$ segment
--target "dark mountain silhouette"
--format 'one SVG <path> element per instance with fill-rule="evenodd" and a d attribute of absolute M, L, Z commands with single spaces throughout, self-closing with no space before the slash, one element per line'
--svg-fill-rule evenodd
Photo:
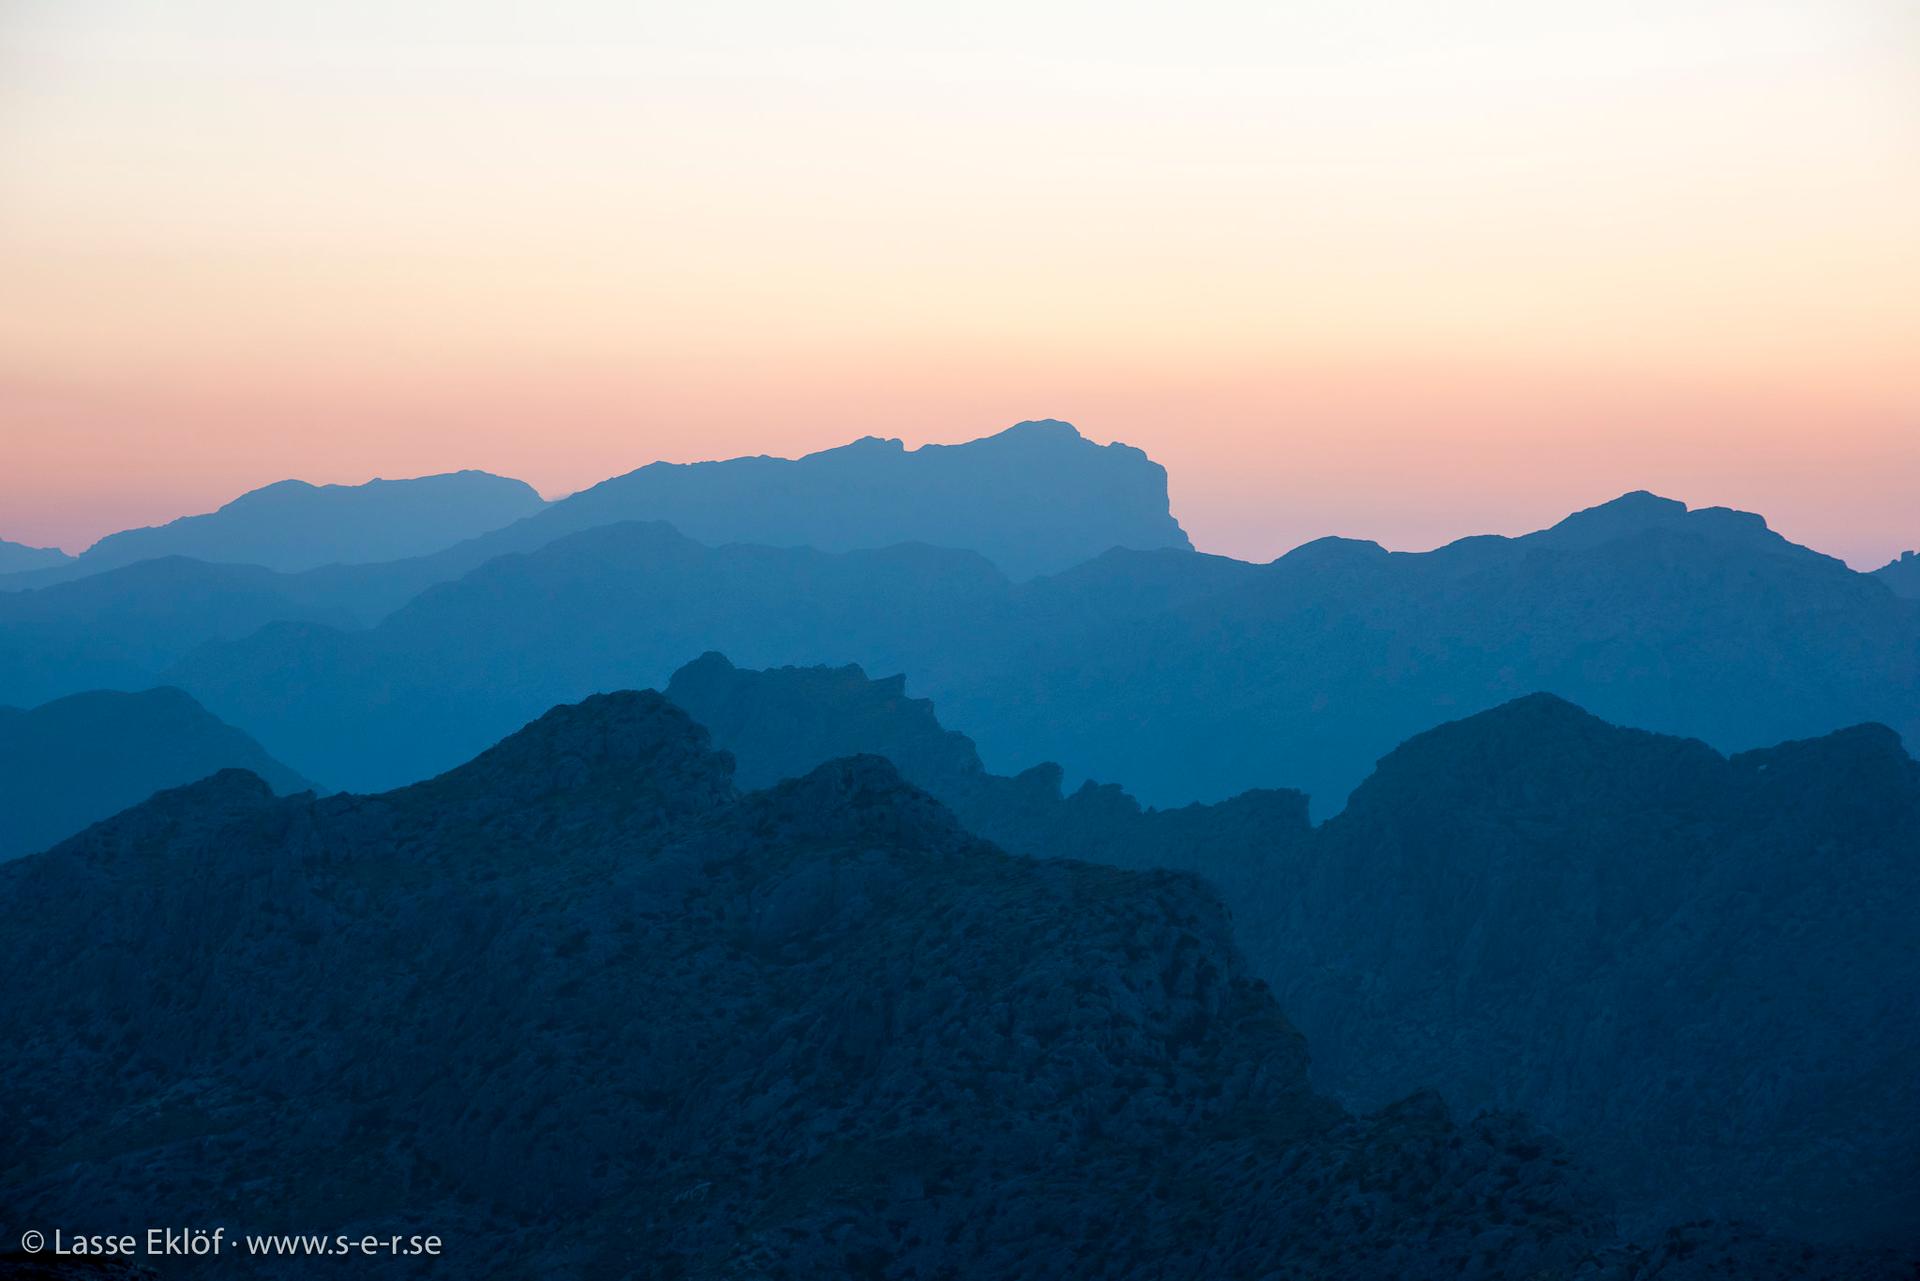
<path fill-rule="evenodd" d="M 1536 690 L 1553 691 L 1614 721 L 1698 738 L 1737 751 L 1876 719 L 1909 736 L 1920 732 L 1920 606 L 1832 559 L 1778 541 L 1752 520 L 1714 511 L 1685 513 L 1630 497 L 1526 538 L 1474 538 L 1428 553 L 1389 553 L 1372 544 L 1323 539 L 1264 566 L 1173 550 L 1109 552 L 1066 573 L 1013 585 L 976 554 L 912 546 L 845 554 L 745 546 L 705 547 L 658 525 L 610 525 L 494 562 L 430 590 L 365 633 L 282 625 L 192 654 L 164 674 L 304 773 L 356 788 L 384 787 L 445 769 L 550 705 L 607 688 L 661 684 L 681 662 L 712 648 L 754 667 L 856 661 L 868 670 L 904 671 L 975 739 L 986 765 L 1007 773 L 1039 760 L 1059 761 L 1070 784 L 1087 777 L 1123 780 L 1143 802 L 1164 806 L 1219 799 L 1278 781 L 1303 788 L 1331 813 L 1384 752 L 1418 732 Z"/>
<path fill-rule="evenodd" d="M 213 563 L 261 566 L 288 573 L 329 565 L 392 561 L 436 552 L 537 512 L 546 504 L 526 482 L 469 470 L 408 479 L 377 479 L 355 486 L 286 480 L 247 492 L 211 513 L 183 517 L 159 526 L 132 529 L 109 535 L 57 570 L 18 578 L 6 585 L 16 589 L 41 586 L 157 558 L 180 556 Z"/>
<path fill-rule="evenodd" d="M 49 568 L 65 564 L 73 559 L 60 549 L 35 547 L 0 539 L 0 575 L 24 571 Z"/>
<path fill-rule="evenodd" d="M 1015 853 L 1076 858 L 1133 868 L 1161 867 L 1203 872 L 1227 890 L 1246 881 L 1265 886 L 1272 860 L 1310 838 L 1305 795 L 1289 790 L 1255 790 L 1223 802 L 1164 810 L 1144 808 L 1117 785 L 1087 782 L 1070 794 L 1063 793 L 1060 766 L 1041 763 L 1011 778 L 986 771 L 971 740 L 939 724 L 931 701 L 906 698 L 904 675 L 871 681 L 858 666 L 742 670 L 718 653 L 710 653 L 676 671 L 666 690 L 667 697 L 710 731 L 717 746 L 733 754 L 740 785 L 754 788 L 799 776 L 836 757 L 871 753 L 889 759 L 906 779 L 945 804 L 968 829 Z"/>
<path fill-rule="evenodd" d="M 1297 1277 L 1558 1276 L 1596 1281 L 1903 1276 L 1890 1258 L 1824 1256 L 1714 1225 L 1687 1227 L 1648 1252 L 1617 1245 L 1602 1208 L 1556 1143 L 1504 1113 L 1457 1125 L 1430 1093 L 1354 1118 L 1309 1089 L 1305 1045 L 1232 949 L 1222 909 L 1193 877 L 1010 857 L 978 841 L 877 757 L 840 760 L 768 791 L 736 797 L 728 758 L 657 694 L 617 694 L 558 709 L 458 771 L 386 796 L 280 799 L 238 770 L 159 796 L 51 851 L 0 867 L 0 960 L 16 1035 L 0 1040 L 0 1090 L 14 1105 L 0 1139 L 0 1231 L 53 1222 L 81 1232 L 140 1220 L 376 1235 L 438 1232 L 459 1275 Z"/>
<path fill-rule="evenodd" d="M 0 861 L 43 849 L 156 793 L 231 768 L 249 769 L 282 795 L 309 789 L 311 785 L 273 759 L 248 736 L 215 718 L 181 690 L 158 688 L 136 693 L 100 691 L 69 696 L 29 710 L 0 706 Z"/>
<path fill-rule="evenodd" d="M 1298 793 L 1255 793 L 1215 806 L 1146 813 L 1113 786 L 1060 797 L 1055 766 L 1008 778 L 987 774 L 967 737 L 941 727 L 929 702 L 905 698 L 901 679 L 870 681 L 855 667 L 742 671 L 713 653 L 677 672 L 668 691 L 757 782 L 799 775 L 833 757 L 866 751 L 886 756 L 977 831 L 1018 852 L 1053 851 L 1124 866 L 1197 870 L 1222 889 L 1243 948 L 1315 1045 L 1315 1079 L 1359 1107 L 1378 1107 L 1433 1079 L 1462 1104 L 1529 1110 L 1597 1163 L 1639 1226 L 1699 1215 L 1736 1215 L 1842 1237 L 1894 1237 L 1919 1250 L 1920 1103 L 1904 1065 L 1920 1059 L 1920 955 L 1909 918 L 1920 889 L 1920 770 L 1879 725 L 1727 758 L 1697 742 L 1615 728 L 1552 696 L 1532 696 L 1420 736 L 1389 754 L 1340 818 L 1311 831 Z"/>
<path fill-rule="evenodd" d="M 1898 595 L 1907 598 L 1920 598 L 1920 554 L 1910 550 L 1903 553 L 1880 569 L 1873 574 Z"/>
<path fill-rule="evenodd" d="M 1874 724 L 1727 758 L 1697 742 L 1613 727 L 1556 698 L 1536 695 L 1417 737 L 1393 752 L 1266 893 L 1233 903 L 1241 944 L 1316 1047 L 1316 1079 L 1356 1106 L 1395 1097 L 1409 1079 L 1434 1084 L 1460 1105 L 1525 1108 L 1597 1163 L 1631 1208 L 1688 1208 L 1850 1239 L 1894 1239 L 1920 1250 L 1920 1100 L 1910 1066 L 1920 1058 L 1920 944 L 1911 913 L 1920 891 L 1920 770 L 1890 730 Z"/>

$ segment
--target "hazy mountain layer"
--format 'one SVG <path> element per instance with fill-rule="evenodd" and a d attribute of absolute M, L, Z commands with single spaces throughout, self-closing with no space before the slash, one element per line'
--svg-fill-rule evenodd
<path fill-rule="evenodd" d="M 278 620 L 303 620 L 352 627 L 356 619 L 324 603 L 300 598 L 288 590 L 290 578 L 259 567 L 211 565 L 181 558 L 166 558 L 84 577 L 76 581 L 26 591 L 0 592 L 0 702 L 25 706 L 92 689 L 138 690 L 154 686 L 168 666 L 209 640 L 243 638 Z"/>
<path fill-rule="evenodd" d="M 904 671 L 975 737 L 986 764 L 1010 773 L 1037 760 L 1058 760 L 1069 778 L 1117 778 L 1154 805 L 1218 799 L 1278 781 L 1303 788 L 1331 813 L 1378 758 L 1416 732 L 1539 689 L 1560 694 L 1617 722 L 1699 737 L 1723 750 L 1741 750 L 1874 719 L 1920 735 L 1920 605 L 1733 512 L 1681 513 L 1657 499 L 1632 496 L 1527 538 L 1476 538 L 1426 554 L 1388 553 L 1370 544 L 1323 540 L 1264 566 L 1176 551 L 1114 551 L 1064 574 L 1013 585 L 977 555 L 917 546 L 844 554 L 747 546 L 705 547 L 662 526 L 615 525 L 570 536 L 524 556 L 505 557 L 428 592 L 363 634 L 284 625 L 191 655 L 166 675 L 307 774 L 363 789 L 412 780 L 448 767 L 550 705 L 608 688 L 661 684 L 685 660 L 714 648 L 749 666 L 858 662 L 869 670 Z"/>
<path fill-rule="evenodd" d="M 183 556 L 211 562 L 258 565 L 281 571 L 298 571 L 328 564 L 385 561 L 427 554 L 525 517 L 545 504 L 526 482 L 478 471 L 463 471 L 409 479 L 371 481 L 354 486 L 287 480 L 247 492 L 213 512 L 179 518 L 164 525 L 123 531 L 103 538 L 79 557 L 74 568 L 88 573 L 166 556 Z"/>
<path fill-rule="evenodd" d="M 744 670 L 711 652 L 673 674 L 666 696 L 710 731 L 717 746 L 735 755 L 737 777 L 743 786 L 763 786 L 802 775 L 833 758 L 866 753 L 886 757 L 910 781 L 949 807 L 966 828 L 1016 853 L 1078 858 L 1132 868 L 1161 867 L 1204 872 L 1225 889 L 1246 882 L 1264 886 L 1276 860 L 1310 839 L 1306 796 L 1290 790 L 1255 790 L 1222 802 L 1166 810 L 1146 809 L 1117 785 L 1088 782 L 1064 795 L 1060 767 L 1047 762 L 1011 778 L 986 771 L 970 738 L 940 726 L 930 701 L 906 698 L 904 675 L 870 681 L 858 666 Z"/>
<path fill-rule="evenodd" d="M 1920 893 L 1920 770 L 1878 725 L 1726 759 L 1698 742 L 1616 729 L 1555 698 L 1532 697 L 1431 732 L 1390 753 L 1339 819 L 1310 831 L 1298 793 L 1256 793 L 1219 805 L 1146 813 L 1113 786 L 1060 797 L 1057 769 L 1038 767 L 1014 779 L 986 774 L 968 738 L 941 727 L 927 701 L 905 699 L 901 678 L 870 682 L 857 668 L 744 671 L 711 654 L 677 673 L 667 692 L 739 759 L 742 778 L 771 781 L 853 752 L 884 754 L 978 831 L 1019 852 L 1051 850 L 1120 865 L 1198 870 L 1223 890 L 1242 946 L 1315 1045 L 1315 1080 L 1359 1105 L 1377 1107 L 1431 1080 L 1465 1105 L 1525 1108 L 1599 1165 L 1640 1224 L 1704 1214 L 1736 1215 L 1842 1237 L 1900 1237 L 1920 1247 L 1920 1108 L 1906 1065 L 1920 1059 L 1920 954 L 1909 909 Z"/>
<path fill-rule="evenodd" d="M 377 479 L 353 486 L 286 480 L 244 494 L 211 513 L 184 517 L 160 526 L 122 531 L 102 539 L 80 556 L 83 568 L 107 568 L 165 556 L 184 556 L 209 562 L 258 565 L 283 572 L 296 572 L 326 565 L 389 561 L 429 554 L 540 511 L 545 503 L 526 482 L 472 470 L 406 479 Z"/>
<path fill-rule="evenodd" d="M 0 706 L 0 861 L 43 849 L 156 793 L 232 767 L 251 770 L 282 795 L 305 790 L 312 786 L 272 758 L 247 735 L 216 719 L 181 690 L 161 688 L 135 693 L 102 691 L 70 696 L 27 710 Z"/>
<path fill-rule="evenodd" d="M 1555 1144 L 1508 1115 L 1456 1125 L 1430 1094 L 1355 1119 L 1308 1088 L 1305 1045 L 1237 958 L 1219 905 L 1192 877 L 1012 858 L 976 841 L 877 757 L 839 761 L 770 791 L 735 797 L 728 759 L 660 696 L 621 694 L 558 710 L 451 775 L 386 796 L 280 799 L 239 771 L 164 794 L 50 852 L 0 867 L 0 953 L 16 1033 L 0 1041 L 0 1090 L 13 1104 L 0 1144 L 0 1232 L 56 1222 L 76 1231 L 147 1221 L 445 1237 L 451 1271 L 472 1277 L 651 1276 L 1505 1277 L 1634 1278 L 1900 1276 L 1890 1260 L 1824 1257 L 1719 1228 L 1693 1227 L 1650 1254 L 1613 1246 L 1606 1215 Z"/>
<path fill-rule="evenodd" d="M 1909 550 L 1873 574 L 1898 595 L 1907 598 L 1920 598 L 1920 554 Z"/>
<path fill-rule="evenodd" d="M 49 568 L 65 564 L 72 559 L 61 549 L 35 547 L 0 539 L 0 575 L 24 571 Z"/>
<path fill-rule="evenodd" d="M 682 465 L 658 462 L 575 494 L 541 517 L 540 524 L 557 533 L 630 520 L 663 520 L 701 543 L 748 542 L 843 551 L 913 542 L 978 551 L 1015 580 L 1066 569 L 1113 548 L 1190 548 L 1189 540 L 1169 512 L 1166 471 L 1140 450 L 1119 443 L 1097 447 L 1064 421 L 1023 422 L 998 434 L 955 446 L 932 444 L 908 451 L 899 440 L 870 437 L 794 460 L 761 457 Z"/>

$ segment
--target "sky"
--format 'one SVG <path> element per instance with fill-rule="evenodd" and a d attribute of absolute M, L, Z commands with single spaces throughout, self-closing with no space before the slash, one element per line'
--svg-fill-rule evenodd
<path fill-rule="evenodd" d="M 1327 533 L 1419 550 L 1471 532 L 1519 533 L 1634 488 L 1763 512 L 1786 535 L 1870 569 L 1920 538 L 1920 7 L 1910 1 L 1292 0 L 1288 3 L 615 3 L 611 0 L 0 0 L 0 537 L 76 550 L 113 529 L 168 520 L 286 476 L 337 483 L 476 467 L 523 477 L 552 497 L 652 461 L 809 452 L 867 434 L 956 442 L 1039 416 L 1142 447 L 1169 467 L 1175 511 L 1201 548 L 1260 560 Z"/>

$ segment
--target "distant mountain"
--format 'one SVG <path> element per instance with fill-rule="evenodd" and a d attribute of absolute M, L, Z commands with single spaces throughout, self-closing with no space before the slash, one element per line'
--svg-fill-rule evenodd
<path fill-rule="evenodd" d="M 1902 554 L 1873 574 L 1898 595 L 1907 598 L 1920 598 L 1920 554 L 1910 550 Z"/>
<path fill-rule="evenodd" d="M 977 554 L 918 546 L 840 554 L 749 546 L 705 547 L 661 525 L 612 525 L 570 536 L 432 588 L 367 632 L 284 625 L 197 651 L 163 673 L 300 770 L 350 788 L 386 787 L 446 769 L 550 705 L 610 688 L 662 684 L 681 663 L 712 648 L 749 667 L 857 662 L 868 671 L 905 672 L 974 738 L 986 766 L 1008 774 L 1042 759 L 1060 762 L 1067 780 L 1117 779 L 1154 806 L 1216 800 L 1280 781 L 1304 789 L 1332 813 L 1382 754 L 1416 733 L 1536 690 L 1552 691 L 1617 722 L 1700 738 L 1723 750 L 1742 750 L 1873 720 L 1920 736 L 1920 608 L 1837 561 L 1753 533 L 1755 522 L 1659 507 L 1637 521 L 1632 498 L 1535 536 L 1469 539 L 1429 553 L 1389 553 L 1372 544 L 1323 539 L 1264 566 L 1175 550 L 1110 552 L 1065 573 L 1014 585 Z"/>
<path fill-rule="evenodd" d="M 351 627 L 358 620 L 322 600 L 304 599 L 293 591 L 306 580 L 253 566 L 211 565 L 181 558 L 164 558 L 34 590 L 0 593 L 0 703 L 31 705 L 73 693 L 100 688 L 146 689 L 160 682 L 160 673 L 182 656 L 210 640 L 237 640 L 278 621 L 297 620 Z"/>
<path fill-rule="evenodd" d="M 441 1235 L 448 1267 L 463 1276 L 1064 1276 L 1099 1278 L 1560 1276 L 1585 1281 L 1905 1277 L 1905 1264 L 1769 1244 L 1741 1230 L 1690 1225 L 1646 1251 L 1617 1244 L 1603 1208 L 1556 1143 L 1505 1114 L 1456 1125 L 1432 1094 L 1353 1118 L 1309 1089 L 1305 1045 L 1232 949 L 1222 909 L 1192 877 L 1014 858 L 977 841 L 876 757 L 837 761 L 767 792 L 735 796 L 726 757 L 659 695 L 618 694 L 558 709 L 458 771 L 387 796 L 274 799 L 259 780 L 235 771 L 160 796 L 49 852 L 0 867 L 0 962 L 18 1035 L 0 1038 L 0 1092 L 13 1106 L 0 1138 L 0 1229 L 56 1223 L 72 1234 L 149 1221 L 350 1235 Z"/>
<path fill-rule="evenodd" d="M 326 621 L 345 628 L 370 627 L 436 584 L 456 580 L 501 556 L 536 551 L 565 536 L 614 523 L 667 514 L 697 541 L 876 549 L 913 541 L 982 552 L 1014 573 L 1064 567 L 1118 546 L 1186 547 L 1186 538 L 1167 511 L 1165 470 L 1126 445 L 1094 446 L 1065 423 L 1026 423 L 984 440 L 906 451 L 898 441 L 867 440 L 795 460 L 752 458 L 688 465 L 656 464 L 543 507 L 521 483 L 473 473 L 343 489 L 289 484 L 258 491 L 209 516 L 114 536 L 63 567 L 0 575 L 0 699 L 45 698 L 105 684 L 136 687 L 152 684 L 175 661 L 204 641 L 233 638 L 226 627 L 173 628 L 147 667 L 111 674 L 48 637 L 62 629 L 49 620 L 65 609 L 71 630 L 81 630 L 112 593 L 149 603 L 184 571 L 139 557 L 181 554 L 210 563 L 193 573 L 205 593 L 226 578 L 235 596 L 257 601 L 264 592 L 287 603 L 270 621 Z M 530 500 L 532 516 L 479 521 L 492 532 L 422 539 L 435 550 L 394 560 L 367 547 L 341 548 L 329 539 L 370 537 L 385 527 L 351 510 L 376 503 L 429 518 L 455 481 L 498 496 L 508 514 Z M 82 596 L 48 598 L 31 610 L 41 622 L 28 636 L 11 635 L 7 595 L 70 583 L 128 559 L 137 560 Z M 274 551 L 257 529 L 244 555 L 238 518 L 259 526 L 280 519 L 286 545 Z M 297 570 L 267 578 L 232 561 Z M 34 672 L 29 694 L 20 694 L 22 669 Z"/>
<path fill-rule="evenodd" d="M 1320 815 L 1334 812 L 1379 756 L 1418 732 L 1534 691 L 1551 691 L 1614 722 L 1704 739 L 1721 750 L 1742 750 L 1877 720 L 1920 742 L 1920 603 L 1893 598 L 1872 578 L 1771 534 L 1758 518 L 1711 509 L 1675 515 L 1674 505 L 1630 495 L 1531 536 L 1469 538 L 1428 553 L 1390 553 L 1370 543 L 1322 539 L 1263 566 L 1161 553 L 1112 554 L 1038 585 L 1027 596 L 1020 643 L 987 650 L 964 682 L 912 662 L 898 665 L 974 736 L 989 764 L 1056 759 L 1073 775 L 1124 780 L 1144 801 L 1161 804 L 1214 799 L 1278 781 L 1309 791 Z"/>
<path fill-rule="evenodd" d="M 1769 528 L 1762 516 L 1724 507 L 1690 508 L 1684 503 L 1642 490 L 1573 514 L 1549 528 L 1522 538 L 1527 544 L 1567 549 L 1589 549 L 1624 538 L 1641 537 L 1653 532 L 1674 533 L 1710 540 L 1730 547 L 1839 565 L 1840 561 L 1794 543 Z"/>
<path fill-rule="evenodd" d="M 327 565 L 393 561 L 436 552 L 539 511 L 545 503 L 526 482 L 472 470 L 410 479 L 378 479 L 354 486 L 287 480 L 245 493 L 212 513 L 184 517 L 160 526 L 127 530 L 102 538 L 72 563 L 72 573 L 90 573 L 162 557 L 181 556 L 214 563 L 256 565 L 288 573 Z"/>
<path fill-rule="evenodd" d="M 311 785 L 277 762 L 245 734 L 213 717 L 181 690 L 160 688 L 137 693 L 97 692 L 69 696 L 29 710 L 0 706 L 0 861 L 44 849 L 158 792 L 231 768 L 249 769 L 282 795 L 307 790 Z"/>
<path fill-rule="evenodd" d="M 33 547 L 0 539 L 0 574 L 4 574 L 55 567 L 69 562 L 72 558 L 60 549 Z"/>
<path fill-rule="evenodd" d="M 353 633 L 311 624 L 276 624 L 238 641 L 205 645 L 170 671 L 208 707 L 253 731 L 277 756 L 305 772 L 353 790 L 372 790 L 446 770 L 550 706 L 610 687 L 660 686 L 690 656 L 718 646 L 754 665 L 817 658 L 849 647 L 891 667 L 951 644 L 957 619 L 967 619 L 985 635 L 1006 635 L 1009 583 L 979 554 L 915 545 L 840 554 L 741 545 L 707 548 L 660 524 L 626 524 L 585 531 L 526 555 L 499 557 L 461 580 L 431 589 L 373 629 Z"/>
<path fill-rule="evenodd" d="M 1164 810 L 1146 809 L 1118 786 L 1089 783 L 1063 795 L 1060 766 L 1040 763 L 1013 777 L 987 773 L 970 738 L 940 726 L 930 700 L 906 698 L 904 675 L 871 681 L 858 666 L 742 670 L 718 653 L 709 653 L 674 673 L 666 697 L 710 731 L 717 746 L 733 755 L 740 784 L 755 788 L 806 774 L 825 761 L 865 753 L 885 757 L 911 782 L 939 800 L 970 830 L 1016 853 L 1077 858 L 1131 868 L 1162 867 L 1203 872 L 1230 892 L 1245 880 L 1264 885 L 1274 859 L 1289 855 L 1310 837 L 1306 796 L 1290 790 L 1255 790 L 1223 802 Z"/>
<path fill-rule="evenodd" d="M 1146 813 L 1114 786 L 1061 797 L 1058 767 L 1037 767 L 1014 779 L 987 774 L 967 737 L 941 727 L 929 702 L 905 698 L 901 678 L 870 681 L 856 668 L 743 671 L 712 653 L 676 673 L 667 693 L 735 756 L 743 781 L 800 776 L 829 758 L 867 751 L 887 757 L 977 831 L 1018 852 L 1052 852 L 1124 866 L 1197 870 L 1221 888 L 1244 950 L 1315 1044 L 1316 1081 L 1358 1106 L 1378 1107 L 1433 1079 L 1469 1107 L 1523 1108 L 1572 1141 L 1618 1188 L 1637 1226 L 1716 1213 L 1796 1226 L 1803 1233 L 1889 1238 L 1920 1221 L 1920 1105 L 1902 1065 L 1920 1058 L 1920 959 L 1909 907 L 1920 895 L 1920 770 L 1881 726 L 1727 758 L 1697 742 L 1614 728 L 1551 696 L 1529 697 L 1418 737 L 1388 755 L 1342 817 L 1311 831 L 1298 793 L 1253 793 L 1219 805 Z"/>
<path fill-rule="evenodd" d="M 954 446 L 931 444 L 907 451 L 900 440 L 870 437 L 793 460 L 763 456 L 683 465 L 658 462 L 562 499 L 519 529 L 497 536 L 501 549 L 528 550 L 531 534 L 546 542 L 565 533 L 626 521 L 665 521 L 693 540 L 713 545 L 737 542 L 848 551 L 915 542 L 979 552 L 1015 580 L 1063 570 L 1114 548 L 1191 548 L 1187 537 L 1169 512 L 1166 471 L 1141 451 L 1123 444 L 1094 445 L 1068 423 L 1046 420 L 1021 423 L 995 435 Z"/>

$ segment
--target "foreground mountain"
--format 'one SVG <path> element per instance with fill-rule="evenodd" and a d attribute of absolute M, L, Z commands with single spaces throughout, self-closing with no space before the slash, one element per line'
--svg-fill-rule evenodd
<path fill-rule="evenodd" d="M 1799 1231 L 1920 1247 L 1920 1101 L 1911 1066 L 1920 1060 L 1920 946 L 1911 907 L 1920 895 L 1920 769 L 1889 730 L 1875 724 L 1727 758 L 1700 743 L 1616 728 L 1544 695 L 1432 731 L 1395 750 L 1264 897 L 1234 903 L 1240 941 L 1317 1049 L 1316 1078 L 1360 1106 L 1397 1096 L 1411 1080 L 1435 1084 L 1462 1107 L 1524 1107 L 1594 1160 L 1630 1205 L 1753 1218 Z"/>
<path fill-rule="evenodd" d="M 1920 606 L 1834 560 L 1784 542 L 1756 519 L 1628 497 L 1523 539 L 1482 538 L 1415 555 L 1329 539 L 1262 566 L 1180 551 L 1113 551 L 1063 574 L 1014 585 L 979 555 L 916 545 L 838 554 L 803 548 L 706 547 L 661 525 L 613 525 L 574 535 L 435 587 L 366 632 L 283 626 L 190 655 L 164 674 L 304 773 L 355 788 L 390 786 L 447 769 L 548 706 L 609 688 L 662 684 L 681 663 L 711 648 L 752 667 L 857 662 L 867 670 L 904 671 L 975 739 L 986 765 L 1006 773 L 1043 759 L 1060 762 L 1068 779 L 1122 779 L 1140 800 L 1162 807 L 1223 798 L 1279 781 L 1302 788 L 1333 813 L 1381 755 L 1420 731 L 1540 689 L 1557 693 L 1616 722 L 1700 738 L 1721 750 L 1742 750 L 1873 720 L 1920 736 Z"/>
<path fill-rule="evenodd" d="M 1899 596 L 1910 598 L 1920 598 L 1920 553 L 1909 550 L 1873 573 L 1878 578 Z"/>
<path fill-rule="evenodd" d="M 432 553 L 526 517 L 546 505 L 532 487 L 518 480 L 470 470 L 399 480 L 377 479 L 353 486 L 286 480 L 247 492 L 213 512 L 179 518 L 164 525 L 126 530 L 102 538 L 61 571 L 68 578 L 159 558 L 178 556 L 215 563 L 254 565 L 289 573 L 326 565 L 392 561 Z M 44 575 L 12 584 L 17 587 L 48 585 L 55 577 Z"/>
<path fill-rule="evenodd" d="M 0 861 L 44 849 L 161 791 L 231 768 L 247 769 L 262 778 L 275 792 L 286 794 L 307 790 L 311 785 L 276 761 L 245 734 L 220 721 L 178 689 L 160 688 L 137 693 L 95 692 L 70 696 L 29 710 L 0 706 Z"/>
<path fill-rule="evenodd" d="M 852 752 L 884 754 L 976 830 L 1019 852 L 1055 851 L 1117 865 L 1198 870 L 1223 890 L 1242 946 L 1314 1044 L 1316 1081 L 1359 1106 L 1378 1107 L 1429 1081 L 1469 1107 L 1523 1108 L 1566 1137 L 1617 1187 L 1636 1226 L 1701 1215 L 1736 1215 L 1844 1238 L 1920 1241 L 1920 1112 L 1907 1064 L 1920 1060 L 1920 958 L 1909 910 L 1920 893 L 1920 771 L 1881 726 L 1727 758 L 1697 742 L 1616 729 L 1553 697 L 1530 697 L 1419 737 L 1388 755 L 1340 818 L 1311 831 L 1298 793 L 1254 793 L 1220 805 L 1145 812 L 1113 786 L 1061 797 L 1057 767 L 1037 767 L 1014 779 L 985 773 L 970 739 L 940 726 L 928 701 L 905 699 L 901 679 L 870 681 L 856 668 L 743 671 L 710 654 L 676 673 L 667 692 L 738 758 L 741 777 L 772 782 Z"/>
<path fill-rule="evenodd" d="M 64 564 L 73 559 L 60 549 L 35 547 L 0 539 L 0 575 L 24 571 L 50 568 Z"/>
<path fill-rule="evenodd" d="M 1555 1144 L 1508 1115 L 1456 1124 L 1431 1094 L 1353 1118 L 1308 1088 L 1304 1044 L 1233 951 L 1219 904 L 1191 877 L 1010 857 L 972 837 L 877 758 L 841 760 L 769 791 L 737 797 L 726 757 L 659 695 L 620 694 L 557 710 L 450 775 L 385 796 L 275 799 L 258 779 L 235 771 L 162 795 L 50 852 L 0 867 L 0 952 L 16 1033 L 0 1042 L 0 1089 L 14 1105 L 0 1141 L 0 1232 L 53 1223 L 77 1232 L 145 1221 L 445 1239 L 444 1265 L 465 1276 L 1286 1277 L 1898 1277 L 1892 1260 L 1786 1249 L 1729 1228 L 1693 1227 L 1649 1252 L 1614 1245 L 1606 1215 Z"/>

